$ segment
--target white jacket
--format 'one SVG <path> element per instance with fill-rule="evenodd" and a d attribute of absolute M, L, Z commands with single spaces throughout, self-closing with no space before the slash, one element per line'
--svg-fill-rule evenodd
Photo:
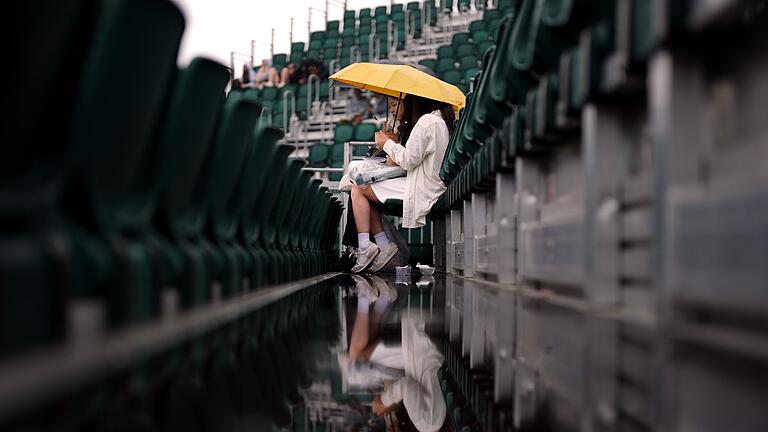
<path fill-rule="evenodd" d="M 439 176 L 440 170 L 449 140 L 449 131 L 438 110 L 421 117 L 414 126 L 405 147 L 389 139 L 384 145 L 384 149 L 391 159 L 407 172 L 407 186 L 404 196 L 402 226 L 406 228 L 418 228 L 426 225 L 426 215 L 445 190 L 446 188 Z"/>
<path fill-rule="evenodd" d="M 442 364 L 444 359 L 424 331 L 424 322 L 411 318 L 402 318 L 402 349 L 405 367 L 405 376 L 394 383 L 381 394 L 381 401 L 386 406 L 390 406 L 402 400 L 409 416 L 415 427 L 422 432 L 431 432 L 438 431 L 442 426 L 445 420 L 447 412 L 437 373 Z"/>

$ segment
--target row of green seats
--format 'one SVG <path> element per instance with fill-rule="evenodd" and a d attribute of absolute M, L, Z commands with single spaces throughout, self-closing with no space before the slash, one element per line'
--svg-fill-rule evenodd
<path fill-rule="evenodd" d="M 441 171 L 441 178 L 449 185 L 446 202 L 449 208 L 458 208 L 469 193 L 491 190 L 495 172 L 514 169 L 514 158 L 547 151 L 567 137 L 577 134 L 581 108 L 589 99 L 621 90 L 614 81 L 615 77 L 644 74 L 643 64 L 656 42 L 647 29 L 652 7 L 666 7 L 639 1 L 621 11 L 623 15 L 619 17 L 614 2 L 605 0 L 595 2 L 542 0 L 522 0 L 506 11 L 498 34 L 496 47 L 486 54 L 483 66 L 453 135 Z M 608 58 L 625 59 L 616 73 L 607 73 Z M 616 45 L 615 40 L 628 40 L 628 44 Z"/>
<path fill-rule="evenodd" d="M 58 115 L 68 119 L 49 137 L 60 146 L 49 152 L 35 146 L 38 136 L 17 131 L 10 159 L 29 168 L 19 171 L 9 170 L 13 180 L 3 182 L 2 217 L 7 220 L 0 263 L 2 282 L 0 354 L 63 339 L 66 329 L 65 306 L 74 300 L 95 299 L 104 303 L 109 326 L 116 327 L 159 317 L 162 291 L 172 288 L 177 292 L 182 310 L 209 303 L 216 294 L 224 297 L 324 272 L 334 241 L 343 204 L 300 169 L 305 162 L 287 158 L 293 147 L 277 145 L 281 132 L 271 128 L 255 129 L 261 107 L 241 92 L 223 94 L 230 75 L 227 67 L 205 59 L 195 59 L 181 71 L 175 65 L 185 20 L 171 1 L 143 0 L 109 0 L 93 11 L 74 9 L 69 19 L 76 23 L 82 15 L 99 17 L 94 31 L 85 37 L 75 27 L 61 26 L 55 38 L 72 42 L 72 52 L 85 51 L 79 74 L 64 74 L 72 81 L 57 84 L 73 89 Z M 18 106 L 33 117 L 41 111 L 37 105 Z M 121 83 L 116 95 L 114 82 Z"/>

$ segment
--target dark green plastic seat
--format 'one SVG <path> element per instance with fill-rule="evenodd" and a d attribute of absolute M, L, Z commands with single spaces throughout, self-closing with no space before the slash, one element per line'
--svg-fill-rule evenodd
<path fill-rule="evenodd" d="M 435 71 L 439 74 L 442 74 L 450 70 L 455 69 L 455 62 L 453 58 L 444 58 L 439 60 L 438 60 Z"/>
<path fill-rule="evenodd" d="M 454 50 L 453 46 L 449 45 L 443 45 L 438 48 L 437 57 L 439 61 L 439 59 L 448 58 L 452 58 L 454 55 Z"/>
<path fill-rule="evenodd" d="M 449 70 L 443 74 L 443 80 L 449 84 L 458 85 L 460 84 L 462 76 L 460 71 L 455 70 Z"/>
<path fill-rule="evenodd" d="M 353 139 L 354 133 L 354 126 L 350 124 L 338 124 L 334 130 L 334 142 L 338 144 L 339 143 L 344 143 Z"/>
<path fill-rule="evenodd" d="M 159 266 L 153 255 L 147 232 L 153 217 L 152 199 L 158 186 L 151 166 L 157 148 L 154 144 L 161 125 L 162 114 L 176 69 L 174 65 L 184 25 L 183 16 L 176 6 L 166 2 L 118 0 L 104 4 L 83 75 L 75 107 L 70 140 L 79 147 L 75 182 L 79 190 L 77 196 L 65 197 L 65 206 L 75 211 L 72 218 L 77 225 L 75 239 L 75 266 L 84 266 L 74 273 L 73 295 L 101 298 L 107 302 L 110 324 L 117 325 L 153 317 L 159 312 Z M 113 94 L 115 79 L 121 82 L 120 98 Z"/>
<path fill-rule="evenodd" d="M 319 143 L 310 147 L 310 150 L 308 158 L 308 162 L 310 167 L 325 167 L 330 159 L 330 152 L 331 146 L 323 143 Z"/>
<path fill-rule="evenodd" d="M 436 67 L 437 61 L 434 59 L 424 59 L 420 61 L 419 60 L 419 64 L 428 68 L 433 71 Z"/>
<path fill-rule="evenodd" d="M 324 40 L 325 36 L 325 32 L 323 31 L 313 31 L 310 35 L 310 42 L 319 41 L 320 41 Z"/>
<path fill-rule="evenodd" d="M 305 43 L 303 42 L 295 42 L 291 44 L 291 54 L 303 52 L 305 48 Z"/>
<path fill-rule="evenodd" d="M 343 162 L 344 156 L 344 145 L 343 141 L 338 143 L 334 143 L 331 148 L 329 154 L 329 160 L 333 163 Z"/>
<path fill-rule="evenodd" d="M 237 192 L 245 157 L 252 140 L 252 135 L 260 112 L 257 105 L 245 99 L 238 93 L 230 93 L 221 113 L 214 143 L 207 161 L 201 198 L 207 200 L 207 230 L 209 240 L 213 246 L 211 250 L 214 261 L 214 278 L 220 284 L 221 296 L 225 298 L 241 291 L 247 257 L 246 252 L 236 237 L 240 215 L 240 203 Z"/>
<path fill-rule="evenodd" d="M 279 278 L 275 272 L 274 261 L 269 250 L 274 248 L 275 230 L 273 219 L 273 213 L 276 209 L 281 198 L 281 186 L 287 173 L 286 164 L 289 154 L 294 150 L 294 146 L 282 145 L 277 145 L 266 174 L 269 185 L 263 189 L 260 195 L 258 205 L 254 206 L 250 219 L 252 220 L 252 246 L 256 252 L 255 261 L 255 268 L 261 269 L 261 273 L 258 277 L 263 284 L 275 284 Z"/>
<path fill-rule="evenodd" d="M 474 55 L 475 53 L 475 46 L 469 43 L 465 43 L 465 44 L 458 45 L 455 50 L 454 56 L 458 58 L 460 58 L 469 55 Z"/>
<path fill-rule="evenodd" d="M 466 32 L 462 32 L 464 33 L 457 33 L 452 36 L 452 45 L 454 46 L 458 46 L 460 45 L 469 43 L 470 37 L 471 37 L 470 33 Z"/>
<path fill-rule="evenodd" d="M 49 0 L 42 2 L 27 2 L 10 5 L 5 14 L 14 41 L 5 44 L 4 54 L 15 63 L 24 65 L 22 74 L 9 71 L 2 84 L 0 135 L 4 155 L 0 158 L 0 236 L 0 310 L 0 357 L 60 340 L 65 336 L 65 309 L 71 283 L 66 273 L 71 270 L 65 263 L 72 258 L 69 240 L 60 224 L 61 212 L 57 203 L 78 143 L 68 140 L 72 111 L 92 34 L 97 1 L 63 2 Z"/>
<path fill-rule="evenodd" d="M 373 141 L 375 133 L 377 129 L 377 125 L 370 123 L 359 123 L 355 128 L 353 138 L 354 141 Z"/>
<path fill-rule="evenodd" d="M 478 66 L 478 59 L 475 55 L 471 54 L 460 58 L 459 63 L 459 70 L 466 71 L 470 69 L 476 69 Z"/>
<path fill-rule="evenodd" d="M 267 177 L 268 170 L 275 158 L 280 158 L 277 142 L 283 135 L 279 129 L 267 127 L 259 129 L 252 135 L 250 143 L 246 151 L 244 165 L 238 187 L 238 197 L 240 204 L 238 237 L 240 242 L 247 251 L 247 256 L 245 270 L 248 280 L 248 289 L 253 289 L 264 285 L 265 259 L 265 254 L 261 248 L 258 232 L 259 228 L 258 221 L 254 214 L 262 205 L 266 189 L 272 186 Z"/>
<path fill-rule="evenodd" d="M 160 241 L 164 262 L 164 286 L 172 286 L 178 289 L 181 306 L 185 308 L 200 304 L 208 299 L 212 278 L 207 251 L 199 242 L 202 232 L 202 208 L 197 200 L 197 187 L 212 140 L 219 111 L 222 105 L 224 88 L 229 78 L 229 73 L 224 66 L 205 59 L 194 59 L 187 68 L 178 73 L 160 141 L 157 172 L 162 173 L 161 187 L 158 192 L 157 228 L 162 236 Z"/>
<path fill-rule="evenodd" d="M 338 35 L 339 31 L 339 21 L 335 20 L 333 21 L 328 21 L 326 24 L 326 38 L 330 35 Z"/>
<path fill-rule="evenodd" d="M 288 63 L 288 58 L 287 54 L 276 54 L 272 56 L 273 64 L 276 68 L 281 69 Z"/>

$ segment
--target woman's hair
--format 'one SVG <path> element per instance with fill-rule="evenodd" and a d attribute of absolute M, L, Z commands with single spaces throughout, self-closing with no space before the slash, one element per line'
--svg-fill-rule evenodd
<path fill-rule="evenodd" d="M 436 110 L 440 111 L 442 118 L 445 122 L 450 135 L 453 131 L 455 118 L 455 113 L 453 107 L 449 104 L 417 96 L 407 95 L 399 108 L 403 110 L 403 116 L 398 129 L 398 134 L 401 144 L 405 145 L 416 122 L 424 115 L 432 112 Z"/>
<path fill-rule="evenodd" d="M 242 70 L 242 82 L 246 84 L 250 82 L 250 75 L 249 66 L 246 64 L 244 64 Z"/>

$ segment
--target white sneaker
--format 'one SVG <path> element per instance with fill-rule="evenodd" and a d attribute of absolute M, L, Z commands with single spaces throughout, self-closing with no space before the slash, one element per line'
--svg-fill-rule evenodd
<path fill-rule="evenodd" d="M 354 274 L 350 276 L 355 282 L 355 291 L 357 296 L 359 297 L 363 296 L 368 298 L 372 302 L 376 301 L 379 297 L 379 293 L 378 289 L 372 286 L 367 279 L 358 275 Z"/>
<path fill-rule="evenodd" d="M 378 272 L 386 266 L 397 254 L 399 249 L 395 243 L 390 243 L 382 249 L 373 262 L 370 267 L 368 271 L 372 273 Z"/>
<path fill-rule="evenodd" d="M 356 264 L 352 267 L 351 271 L 354 273 L 359 273 L 363 271 L 368 268 L 378 254 L 379 254 L 380 250 L 376 244 L 372 243 L 366 251 L 357 251 L 355 254 L 355 258 Z"/>
<path fill-rule="evenodd" d="M 372 284 L 373 288 L 377 291 L 379 296 L 384 299 L 388 301 L 389 303 L 393 303 L 397 300 L 398 296 L 397 290 L 390 284 L 383 279 L 379 277 L 374 275 L 370 275 L 369 278 Z"/>

